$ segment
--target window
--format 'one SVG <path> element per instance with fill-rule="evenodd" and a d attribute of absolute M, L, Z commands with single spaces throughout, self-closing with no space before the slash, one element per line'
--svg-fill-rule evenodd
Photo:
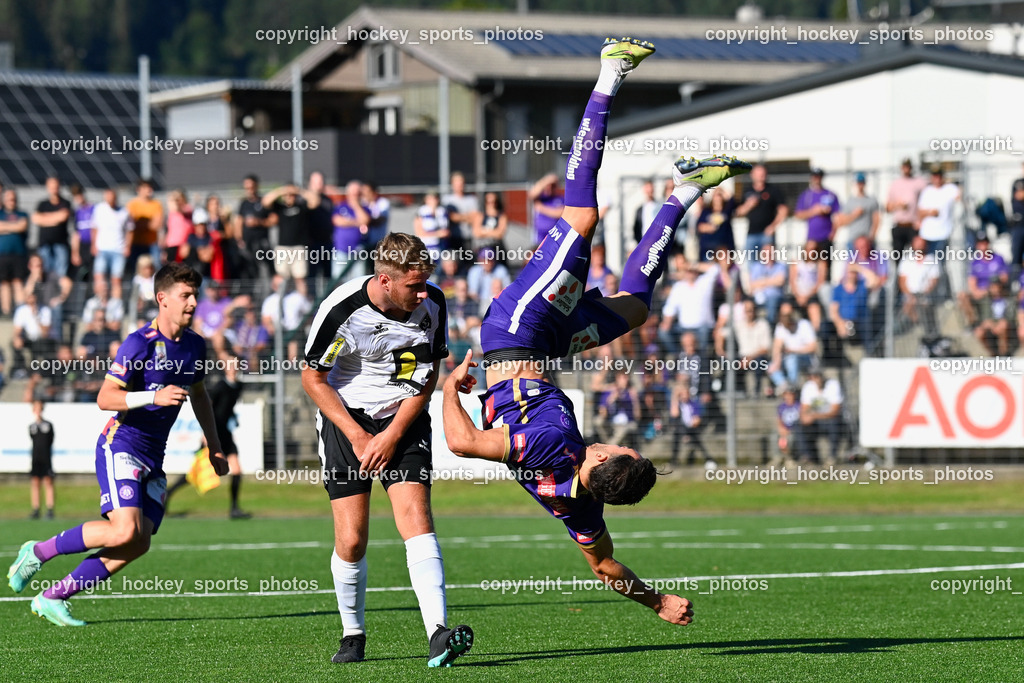
<path fill-rule="evenodd" d="M 367 60 L 368 70 L 367 81 L 368 85 L 375 86 L 393 84 L 399 82 L 399 54 L 396 46 L 390 43 L 377 43 L 367 46 Z"/>

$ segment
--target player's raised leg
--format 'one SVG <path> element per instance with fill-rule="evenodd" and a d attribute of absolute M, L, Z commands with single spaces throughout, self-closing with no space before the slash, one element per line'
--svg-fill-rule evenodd
<path fill-rule="evenodd" d="M 651 43 L 627 38 L 616 39 L 607 38 L 601 52 L 601 72 L 589 99 L 579 128 L 573 140 L 572 150 L 566 166 L 565 204 L 561 218 L 588 241 L 592 238 L 598 219 L 596 191 L 596 177 L 602 161 L 608 118 L 614 96 L 626 75 L 656 50 Z"/>
<path fill-rule="evenodd" d="M 667 266 L 671 246 L 674 242 L 676 229 L 682 217 L 692 204 L 707 190 L 734 176 L 749 172 L 753 165 L 734 157 L 717 156 L 699 160 L 683 156 L 675 162 L 673 170 L 675 188 L 625 263 L 619 292 L 613 296 L 600 298 L 597 302 L 610 309 L 629 323 L 632 330 L 646 322 L 655 286 Z"/>

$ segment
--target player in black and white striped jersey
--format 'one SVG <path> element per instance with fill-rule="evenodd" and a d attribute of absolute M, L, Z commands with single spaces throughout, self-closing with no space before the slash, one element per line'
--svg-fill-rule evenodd
<path fill-rule="evenodd" d="M 331 561 L 343 628 L 340 650 L 331 660 L 337 663 L 363 660 L 366 642 L 364 615 L 367 570 L 365 553 L 368 537 L 369 499 L 373 475 L 380 479 L 390 499 L 398 531 L 405 542 L 410 575 L 430 644 L 429 666 L 447 666 L 472 645 L 472 630 L 465 626 L 447 629 L 443 563 L 430 512 L 431 428 L 427 406 L 436 384 L 440 360 L 447 357 L 447 313 L 443 292 L 427 280 L 434 268 L 422 240 L 407 234 L 389 234 L 377 245 L 373 276 L 357 278 L 339 287 L 320 304 L 306 343 L 303 387 L 319 408 L 316 419 L 325 487 L 332 502 L 336 546 Z"/>

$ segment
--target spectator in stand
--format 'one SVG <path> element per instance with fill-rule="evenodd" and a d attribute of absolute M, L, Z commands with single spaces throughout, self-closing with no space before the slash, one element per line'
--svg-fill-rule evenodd
<path fill-rule="evenodd" d="M 1008 344 L 1010 327 L 1016 317 L 1012 301 L 1006 294 L 1004 283 L 998 279 L 993 279 L 988 282 L 987 293 L 986 297 L 979 302 L 979 322 L 975 330 L 975 337 L 983 344 L 990 355 L 1008 356 Z M 990 336 L 996 339 L 996 347 L 991 346 Z"/>
<path fill-rule="evenodd" d="M 192 217 L 193 209 L 188 203 L 186 192 L 179 189 L 169 193 L 167 200 L 168 213 L 167 218 L 167 227 L 163 242 L 165 254 L 163 259 L 167 263 L 182 261 L 182 247 L 187 244 L 188 238 L 194 231 Z"/>
<path fill-rule="evenodd" d="M 756 309 L 752 300 L 746 298 L 742 303 L 741 313 L 737 316 L 734 322 L 736 334 L 736 357 L 742 365 L 737 371 L 737 388 L 746 393 L 746 378 L 751 372 L 754 376 L 753 396 L 757 396 L 761 391 L 762 380 L 765 376 L 772 345 L 772 332 L 769 324 L 765 319 L 757 317 Z M 765 387 L 765 395 L 769 397 L 773 395 L 770 385 Z"/>
<path fill-rule="evenodd" d="M 536 182 L 528 192 L 528 197 L 532 201 L 534 214 L 535 246 L 540 244 L 560 217 L 564 208 L 564 197 L 558 187 L 559 179 L 557 174 L 549 173 Z"/>
<path fill-rule="evenodd" d="M 735 282 L 735 290 L 743 293 L 740 268 L 733 260 L 734 252 L 720 249 L 714 252 L 714 262 L 717 268 L 718 274 L 712 296 L 713 311 L 717 311 L 718 307 L 727 301 L 729 292 Z"/>
<path fill-rule="evenodd" d="M 0 307 L 4 316 L 11 316 L 15 303 L 20 303 L 24 301 L 23 283 L 28 274 L 26 264 L 28 253 L 27 243 L 28 233 L 28 215 L 18 209 L 17 192 L 11 188 L 3 191 L 2 211 L 0 209 Z"/>
<path fill-rule="evenodd" d="M 659 436 L 664 432 L 666 411 L 669 401 L 669 391 L 659 373 L 652 370 L 655 366 L 651 363 L 650 369 L 642 374 L 642 384 L 638 394 L 638 401 L 640 405 L 640 414 L 639 431 L 645 441 L 651 441 Z M 658 359 L 656 354 L 652 361 Z"/>
<path fill-rule="evenodd" d="M 478 302 L 478 307 L 486 313 L 494 299 L 496 299 L 502 292 L 506 286 L 501 278 L 491 278 L 491 291 L 488 300 L 484 302 Z"/>
<path fill-rule="evenodd" d="M 828 270 L 825 252 L 821 244 L 809 240 L 802 250 L 798 250 L 798 257 L 790 266 L 790 284 L 795 306 L 810 322 L 815 331 L 819 332 L 821 328 L 822 313 L 820 300 L 821 289 L 828 281 Z"/>
<path fill-rule="evenodd" d="M 802 462 L 820 463 L 817 447 L 817 439 L 823 436 L 828 439 L 830 447 L 830 457 L 826 464 L 831 465 L 837 462 L 842 425 L 841 416 L 843 397 L 839 382 L 835 379 L 824 380 L 821 369 L 815 365 L 808 370 L 808 379 L 802 387 L 800 395 L 800 428 L 798 432 L 798 453 Z"/>
<path fill-rule="evenodd" d="M 29 274 L 24 283 L 25 291 L 32 291 L 36 296 L 38 302 L 50 309 L 52 317 L 51 326 L 51 337 L 57 340 L 61 340 L 62 324 L 64 317 L 64 305 L 70 295 L 72 286 L 71 280 L 67 277 L 59 277 L 55 272 L 48 272 L 44 270 L 42 258 L 37 254 L 32 254 L 28 260 L 28 268 Z"/>
<path fill-rule="evenodd" d="M 220 242 L 219 235 L 212 234 L 208 228 L 210 218 L 205 209 L 200 207 L 195 209 L 192 214 L 193 232 L 189 235 L 185 244 L 180 247 L 178 252 L 180 260 L 198 272 L 204 280 L 220 281 L 224 278 L 212 278 L 212 265 L 220 253 Z"/>
<path fill-rule="evenodd" d="M 744 311 L 744 294 L 742 289 L 738 287 L 734 290 L 733 303 L 722 302 L 718 307 L 715 326 L 712 332 L 713 347 L 716 354 L 720 357 L 724 357 L 726 353 L 725 347 L 727 338 L 731 336 L 730 318 L 737 323 L 745 318 Z"/>
<path fill-rule="evenodd" d="M 844 213 L 836 213 L 834 223 L 836 228 L 847 227 L 847 249 L 853 249 L 857 239 L 863 236 L 869 237 L 874 242 L 880 221 L 879 201 L 866 195 L 866 177 L 864 173 L 857 173 L 855 177 L 855 186 L 854 195 L 847 200 Z"/>
<path fill-rule="evenodd" d="M 106 311 L 102 308 L 94 308 L 92 312 L 92 316 L 88 321 L 86 330 L 79 342 L 79 347 L 84 351 L 84 355 L 89 358 L 104 357 L 111 343 L 119 341 L 120 335 L 107 326 Z"/>
<path fill-rule="evenodd" d="M 364 261 L 372 267 L 372 261 L 368 259 L 361 259 L 359 252 L 366 240 L 369 230 L 369 225 L 372 219 L 367 206 L 362 203 L 362 186 L 360 182 L 353 180 L 346 185 L 345 197 L 336 207 L 332 218 L 334 227 L 333 238 L 334 249 L 331 275 L 332 279 L 338 279 L 345 270 L 349 261 L 356 260 Z M 349 277 L 355 277 L 359 275 L 360 266 L 355 266 Z"/>
<path fill-rule="evenodd" d="M 698 397 L 705 408 L 702 414 L 708 414 L 707 407 L 712 403 L 710 360 L 697 346 L 697 336 L 692 332 L 685 332 L 681 337 L 681 352 L 678 358 L 678 366 L 677 380 L 688 382 L 691 394 Z"/>
<path fill-rule="evenodd" d="M 133 299 L 136 303 L 135 316 L 136 320 L 150 321 L 156 317 L 158 310 L 155 298 L 155 266 L 151 257 L 146 253 L 139 257 L 136 267 L 136 273 L 132 281 Z"/>
<path fill-rule="evenodd" d="M 840 285 L 833 290 L 829 313 L 838 337 L 845 342 L 855 345 L 863 345 L 868 339 L 868 332 L 870 328 L 869 291 L 865 281 L 854 268 L 847 268 Z"/>
<path fill-rule="evenodd" d="M 801 406 L 797 399 L 795 387 L 786 387 L 782 394 L 782 400 L 777 407 L 777 418 L 776 422 L 778 455 L 771 460 L 769 464 L 774 467 L 784 463 L 788 468 L 796 464 L 793 456 L 796 452 L 796 443 L 800 428 Z"/>
<path fill-rule="evenodd" d="M 467 277 L 470 297 L 479 303 L 488 301 L 493 290 L 492 282 L 496 280 L 500 281 L 503 288 L 509 285 L 512 279 L 506 267 L 497 263 L 494 251 L 485 248 L 479 255 L 479 262 L 470 268 Z"/>
<path fill-rule="evenodd" d="M 285 278 L 292 277 L 295 289 L 304 296 L 308 296 L 306 281 L 308 273 L 308 252 L 310 212 L 319 206 L 320 195 L 300 188 L 294 185 L 287 185 L 270 192 L 262 198 L 262 202 L 269 213 L 272 221 L 278 225 L 278 248 L 285 257 L 275 259 L 275 272 Z"/>
<path fill-rule="evenodd" d="M 233 271 L 240 277 L 247 279 L 267 279 L 270 273 L 270 264 L 268 260 L 255 258 L 257 251 L 265 252 L 270 248 L 268 215 L 259 192 L 259 180 L 257 176 L 249 174 L 243 180 L 244 195 L 240 202 L 234 217 L 233 238 L 237 247 L 237 262 Z"/>
<path fill-rule="evenodd" d="M 1021 266 L 1024 261 L 1024 176 L 1015 180 L 1011 188 L 1011 214 L 1008 221 L 1009 232 L 1011 237 L 1011 257 L 1010 264 L 1013 270 L 1012 277 L 1017 278 L 1021 270 Z"/>
<path fill-rule="evenodd" d="M 1009 284 L 1009 268 L 1001 256 L 992 251 L 986 231 L 979 231 L 976 240 L 975 251 L 970 262 L 966 289 L 958 294 L 958 299 L 960 307 L 969 325 L 974 328 L 978 321 L 978 308 L 981 301 L 985 299 L 988 294 L 988 285 L 994 280 L 998 280 L 1004 284 Z"/>
<path fill-rule="evenodd" d="M 631 375 L 623 373 L 615 374 L 614 383 L 599 406 L 595 429 L 601 442 L 606 443 L 625 444 L 632 443 L 636 435 L 640 416 L 640 406 L 636 393 L 631 385 Z"/>
<path fill-rule="evenodd" d="M 334 203 L 328 195 L 328 191 L 323 174 L 315 170 L 309 177 L 306 190 L 303 194 L 309 206 L 308 222 L 309 236 L 309 248 L 318 255 L 309 260 L 308 275 L 315 282 L 318 278 L 329 279 L 332 259 L 329 255 L 333 245 L 333 221 Z M 365 195 L 367 186 L 362 186 L 361 191 L 364 195 L 363 201 L 366 202 Z"/>
<path fill-rule="evenodd" d="M 712 300 L 719 271 L 718 265 L 706 263 L 683 269 L 683 278 L 672 286 L 662 310 L 662 319 L 659 329 L 659 338 L 668 353 L 675 353 L 679 347 L 675 340 L 687 332 L 695 332 L 699 349 L 707 348 L 710 333 L 715 321 Z"/>
<path fill-rule="evenodd" d="M 953 230 L 953 214 L 955 206 L 960 198 L 960 189 L 955 185 L 945 181 L 944 172 L 941 166 L 936 164 L 931 167 L 931 183 L 922 189 L 918 198 L 917 209 L 920 222 L 919 234 L 927 243 L 926 249 L 927 253 L 946 250 Z"/>
<path fill-rule="evenodd" d="M 130 276 L 135 273 L 138 259 L 144 254 L 148 255 L 157 267 L 161 262 L 160 240 L 165 226 L 165 216 L 162 204 L 154 198 L 154 187 L 151 180 L 143 178 L 136 183 L 136 196 L 127 203 L 125 207 L 135 230 L 131 236 L 130 247 L 124 269 Z"/>
<path fill-rule="evenodd" d="M 772 350 L 772 359 L 768 369 L 771 378 L 776 387 L 777 393 L 787 386 L 795 386 L 799 379 L 800 372 L 808 367 L 815 361 L 818 348 L 818 339 L 814 329 L 806 319 L 798 319 L 791 303 L 783 302 L 780 307 L 778 323 L 775 327 Z"/>
<path fill-rule="evenodd" d="M 455 282 L 460 279 L 465 279 L 458 274 L 458 266 L 457 262 L 451 259 L 447 259 L 440 262 L 440 268 L 432 277 L 436 282 L 437 286 L 441 289 L 447 299 L 454 296 Z"/>
<path fill-rule="evenodd" d="M 447 251 L 449 247 L 451 234 L 451 225 L 449 220 L 447 207 L 441 205 L 439 197 L 437 193 L 432 192 L 425 195 L 423 203 L 419 208 L 414 219 L 414 233 L 423 241 L 429 252 L 432 260 L 436 262 L 442 259 L 442 251 Z"/>
<path fill-rule="evenodd" d="M 704 408 L 701 403 L 691 392 L 689 384 L 685 381 L 677 383 L 673 390 L 673 394 L 670 400 L 670 416 L 675 424 L 672 448 L 669 464 L 674 465 L 679 462 L 680 446 L 684 445 L 689 446 L 684 464 L 689 465 L 694 464 L 694 456 L 698 451 L 704 459 L 706 468 L 714 468 L 717 464 L 713 457 L 708 452 L 702 442 L 700 434 L 704 425 L 702 418 Z"/>
<path fill-rule="evenodd" d="M 447 298 L 448 325 L 449 337 L 449 348 L 453 359 L 464 357 L 467 351 L 479 347 L 479 329 L 481 318 L 477 302 L 470 298 L 468 285 L 465 279 L 454 280 L 454 289 L 452 297 Z"/>
<path fill-rule="evenodd" d="M 194 314 L 192 327 L 205 338 L 210 339 L 217 358 L 223 359 L 227 345 L 225 333 L 233 321 L 232 312 L 239 308 L 248 306 L 251 302 L 250 296 L 244 295 L 229 297 L 225 288 L 212 281 L 204 281 L 203 297 L 196 306 Z"/>
<path fill-rule="evenodd" d="M 93 320 L 94 310 L 104 310 L 106 321 L 109 329 L 119 333 L 124 316 L 124 306 L 122 298 L 110 297 L 110 289 L 105 280 L 100 279 L 93 282 L 94 296 L 87 300 L 80 320 L 88 321 Z"/>
<path fill-rule="evenodd" d="M 72 208 L 70 202 L 60 194 L 61 182 L 57 177 L 51 176 L 45 182 L 47 197 L 39 202 L 31 218 L 38 229 L 38 247 L 37 251 L 43 260 L 45 270 L 62 278 L 67 276 L 69 261 L 69 227 L 72 215 Z"/>
<path fill-rule="evenodd" d="M 26 358 L 26 351 L 31 353 L 33 360 L 48 357 L 52 352 L 50 341 L 50 329 L 52 314 L 48 307 L 39 305 L 35 293 L 28 291 L 25 294 L 25 302 L 14 311 L 13 322 L 12 347 L 13 372 L 16 379 L 28 378 L 28 362 Z"/>
<path fill-rule="evenodd" d="M 94 207 L 93 214 L 92 252 L 94 259 L 94 284 L 99 281 L 106 282 L 106 276 L 110 276 L 110 287 L 117 299 L 122 299 L 122 280 L 125 270 L 125 265 L 132 246 L 134 224 L 127 209 L 117 205 L 117 193 L 114 188 L 104 190 L 103 201 Z"/>
<path fill-rule="evenodd" d="M 450 184 L 451 192 L 443 196 L 440 201 L 447 211 L 450 232 L 448 240 L 449 248 L 455 251 L 471 245 L 472 225 L 480 211 L 478 199 L 475 195 L 465 193 L 465 177 L 460 171 L 456 171 L 450 175 Z"/>
<path fill-rule="evenodd" d="M 749 273 L 750 290 L 755 303 L 764 310 L 766 320 L 771 327 L 777 320 L 779 307 L 784 295 L 784 289 L 788 280 L 789 268 L 786 263 L 780 262 L 775 259 L 775 247 L 769 242 L 761 248 L 760 257 L 749 264 Z"/>
<path fill-rule="evenodd" d="M 260 322 L 256 309 L 248 304 L 244 309 L 243 318 L 233 328 L 229 328 L 225 333 L 226 340 L 230 344 L 232 353 L 239 358 L 245 359 L 249 368 L 258 368 L 261 354 L 267 349 L 270 342 L 270 336 L 267 330 Z"/>
<path fill-rule="evenodd" d="M 865 353 L 875 356 L 884 340 L 885 310 L 886 285 L 888 278 L 889 267 L 888 260 L 890 254 L 876 250 L 871 238 L 862 235 L 856 239 L 847 268 L 855 271 L 868 289 L 868 312 L 867 323 L 862 336 L 865 346 Z"/>
<path fill-rule="evenodd" d="M 935 317 L 935 291 L 941 277 L 941 268 L 933 255 L 926 254 L 926 240 L 919 235 L 912 240 L 910 253 L 899 263 L 898 274 L 899 289 L 903 299 L 902 308 L 903 319 L 912 324 L 923 323 L 924 333 L 928 338 L 938 336 L 938 329 Z"/>
<path fill-rule="evenodd" d="M 654 197 L 654 184 L 652 180 L 646 180 L 641 189 L 642 199 L 641 205 L 637 208 L 635 215 L 632 229 L 634 242 L 639 243 L 643 235 L 651 224 L 661 207 L 661 203 L 657 202 Z"/>
<path fill-rule="evenodd" d="M 264 300 L 261 310 L 261 318 L 263 325 L 272 336 L 279 328 L 287 347 L 288 360 L 298 358 L 299 343 L 298 338 L 302 332 L 302 326 L 305 315 L 312 310 L 312 304 L 306 296 L 295 290 L 281 297 L 285 282 L 281 276 L 275 275 L 272 282 L 272 293 Z"/>
<path fill-rule="evenodd" d="M 93 205 L 88 203 L 82 186 L 78 183 L 71 185 L 70 191 L 72 195 L 74 226 L 71 236 L 70 262 L 72 267 L 71 278 L 74 282 L 89 282 L 93 268 L 93 257 L 91 251 Z"/>
<path fill-rule="evenodd" d="M 722 250 L 735 251 L 735 241 L 731 219 L 734 208 L 733 199 L 720 187 L 714 189 L 709 202 L 705 203 L 704 207 L 699 216 L 697 228 L 699 245 L 698 250 L 698 261 L 715 261 L 715 252 Z"/>
<path fill-rule="evenodd" d="M 1016 315 L 1017 325 L 1017 335 L 1019 347 L 1024 348 L 1024 286 L 1021 286 L 1018 295 L 1018 306 Z M 2 373 L 2 354 L 0 354 L 0 373 Z M 0 374 L 0 387 L 2 387 L 2 374 Z"/>
<path fill-rule="evenodd" d="M 487 192 L 484 196 L 484 209 L 474 215 L 473 226 L 473 248 L 478 254 L 480 249 L 489 249 L 493 250 L 499 263 L 507 265 L 506 251 L 504 240 L 508 227 L 508 220 L 500 194 L 493 192 Z"/>
<path fill-rule="evenodd" d="M 886 206 L 886 211 L 892 215 L 893 224 L 892 231 L 892 248 L 897 264 L 902 257 L 903 252 L 911 245 L 913 238 L 917 236 L 919 221 L 917 208 L 918 198 L 926 184 L 923 178 L 917 178 L 913 176 L 913 166 L 910 158 L 905 158 L 901 166 L 901 176 L 890 185 Z"/>
<path fill-rule="evenodd" d="M 374 248 L 389 232 L 390 202 L 387 198 L 380 195 L 376 183 L 371 181 L 363 184 L 361 190 L 362 202 L 367 208 L 370 218 L 369 227 L 367 235 L 367 243 Z"/>
<path fill-rule="evenodd" d="M 750 174 L 750 187 L 745 192 L 742 204 L 736 207 L 736 217 L 746 217 L 748 221 L 747 235 L 745 248 L 748 253 L 755 254 L 766 246 L 774 243 L 774 234 L 778 227 L 788 216 L 789 212 L 784 195 L 776 186 L 767 183 L 767 172 L 763 165 L 758 164 L 753 167 Z"/>
<path fill-rule="evenodd" d="M 601 291 L 601 296 L 610 296 L 613 292 L 609 292 L 605 291 L 605 280 L 608 275 L 612 274 L 612 270 L 607 267 L 605 259 L 605 248 L 603 244 L 592 248 L 591 255 L 591 260 L 586 283 L 585 292 L 596 288 Z"/>
<path fill-rule="evenodd" d="M 211 277 L 220 283 L 233 277 L 228 269 L 228 258 L 226 252 L 229 242 L 228 236 L 230 232 L 229 228 L 231 220 L 223 208 L 218 195 L 212 193 L 206 197 L 205 205 L 206 215 L 208 219 L 207 229 L 216 244 L 213 260 L 210 265 Z M 195 221 L 195 214 L 192 219 Z"/>
<path fill-rule="evenodd" d="M 798 197 L 795 215 L 798 219 L 807 221 L 807 242 L 813 241 L 824 255 L 822 259 L 826 264 L 827 271 L 836 228 L 833 224 L 833 214 L 837 213 L 840 207 L 837 196 L 830 190 L 824 188 L 822 182 L 824 171 L 816 167 L 811 169 L 809 187 Z"/>

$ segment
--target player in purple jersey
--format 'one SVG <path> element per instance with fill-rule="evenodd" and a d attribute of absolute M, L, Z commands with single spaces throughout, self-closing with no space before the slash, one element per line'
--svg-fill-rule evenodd
<path fill-rule="evenodd" d="M 654 287 L 665 269 L 681 216 L 707 189 L 750 169 L 750 164 L 726 157 L 677 160 L 674 170 L 675 189 L 625 264 L 619 293 L 604 298 L 597 289 L 584 292 L 590 257 L 590 244 L 598 219 L 596 184 L 611 101 L 624 76 L 655 50 L 649 43 L 626 39 L 605 41 L 600 76 L 587 106 L 567 164 L 565 210 L 517 279 L 491 304 L 480 330 L 488 391 L 482 396 L 484 430 L 477 429 L 462 406 L 458 393 L 469 393 L 476 381 L 467 373 L 474 365 L 471 351 L 444 384 L 444 430 L 449 447 L 456 455 L 505 462 L 525 489 L 550 513 L 563 522 L 595 574 L 615 591 L 655 610 L 662 619 L 682 626 L 692 621 L 691 603 L 683 597 L 662 594 L 643 583 L 630 569 L 613 558 L 613 545 L 603 519 L 603 504 L 636 504 L 655 483 L 657 473 L 652 463 L 634 450 L 614 445 L 584 443 L 567 395 L 543 379 L 546 362 L 607 343 L 642 325 L 648 316 Z"/>
<path fill-rule="evenodd" d="M 96 451 L 96 470 L 101 492 L 101 515 L 106 519 L 86 522 L 45 541 L 24 543 L 8 573 L 10 588 L 20 593 L 43 564 L 57 555 L 75 554 L 95 549 L 75 570 L 32 600 L 31 611 L 59 626 L 82 626 L 87 623 L 71 616 L 67 598 L 104 580 L 147 552 L 163 517 L 166 480 L 162 465 L 168 435 L 183 403 L 191 396 L 193 409 L 209 444 L 211 462 L 218 475 L 228 474 L 229 466 L 218 439 L 212 406 L 204 385 L 205 340 L 190 329 L 201 278 L 195 270 L 176 262 L 163 267 L 154 278 L 159 313 L 153 322 L 130 334 L 118 350 L 96 401 L 102 411 L 117 411 L 99 436 Z"/>

